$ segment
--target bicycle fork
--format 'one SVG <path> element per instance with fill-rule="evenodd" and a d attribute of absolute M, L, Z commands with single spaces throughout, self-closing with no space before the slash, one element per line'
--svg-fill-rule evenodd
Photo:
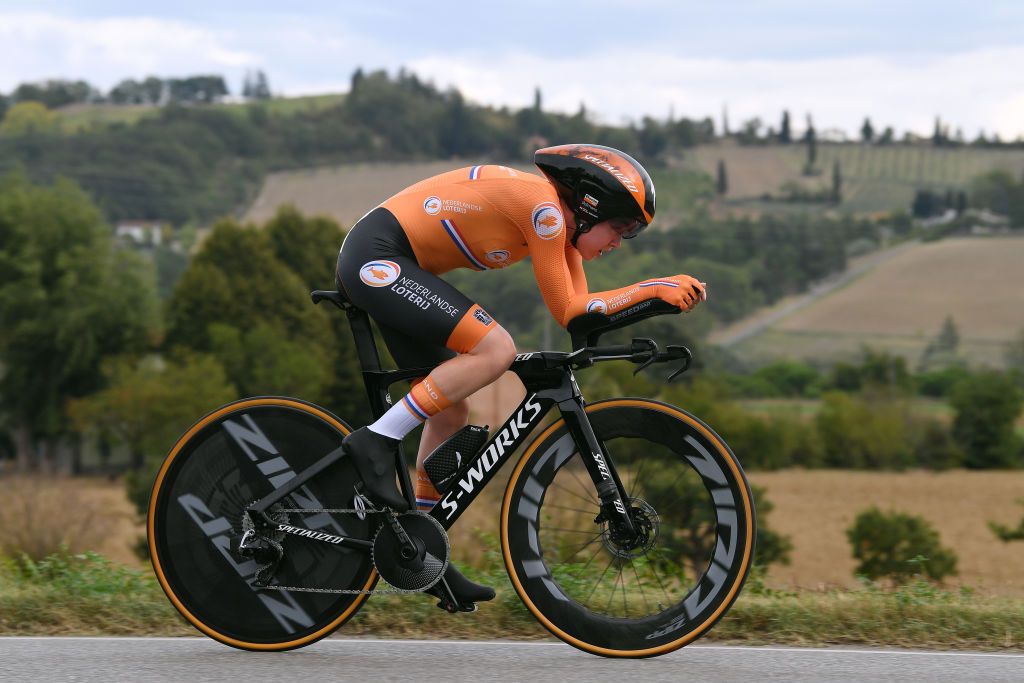
<path fill-rule="evenodd" d="M 601 515 L 594 521 L 607 521 L 613 538 L 617 543 L 630 544 L 637 536 L 637 532 L 630 513 L 630 506 L 626 490 L 613 464 L 603 446 L 596 436 L 585 412 L 583 399 L 577 390 L 574 395 L 557 403 L 567 428 L 575 443 L 579 454 L 596 488 L 601 504 Z"/>

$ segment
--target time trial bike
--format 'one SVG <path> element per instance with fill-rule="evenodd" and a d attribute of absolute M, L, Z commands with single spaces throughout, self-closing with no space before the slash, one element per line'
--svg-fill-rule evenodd
<path fill-rule="evenodd" d="M 425 464 L 442 497 L 429 512 L 397 512 L 376 507 L 362 494 L 362 483 L 341 442 L 352 427 L 323 408 L 292 397 L 254 397 L 230 403 L 199 419 L 172 447 L 156 477 L 148 514 L 148 542 L 155 574 L 174 607 L 197 629 L 222 643 L 249 650 L 284 650 L 305 646 L 332 633 L 354 615 L 373 592 L 415 592 L 438 588 L 452 612 L 460 608 L 442 578 L 451 556 L 446 533 L 530 435 L 539 429 L 510 471 L 500 512 L 500 545 L 511 585 L 532 615 L 555 636 L 585 652 L 612 657 L 649 657 L 671 652 L 706 634 L 736 600 L 752 564 L 756 533 L 754 501 L 740 463 L 723 440 L 703 422 L 680 408 L 646 398 L 617 398 L 586 404 L 573 373 L 599 362 L 618 360 L 637 364 L 682 363 L 669 379 L 686 370 L 692 356 L 686 347 L 633 338 L 630 344 L 599 346 L 600 335 L 652 316 L 680 310 L 654 299 L 613 315 L 590 313 L 571 321 L 573 352 L 543 351 L 518 355 L 511 367 L 526 387 L 526 397 L 496 432 L 470 425 L 439 446 Z M 338 292 L 315 291 L 313 302 L 329 301 L 348 314 L 372 414 L 377 418 L 390 407 L 389 385 L 428 374 L 431 368 L 383 370 L 367 314 Z M 401 490 L 414 510 L 414 491 L 406 463 L 400 454 L 395 464 Z M 559 417 L 545 426 L 544 417 L 554 407 Z"/>

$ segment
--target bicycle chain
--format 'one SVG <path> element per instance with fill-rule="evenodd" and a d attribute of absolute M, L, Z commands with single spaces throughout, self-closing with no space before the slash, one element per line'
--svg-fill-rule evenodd
<path fill-rule="evenodd" d="M 300 592 L 361 595 L 384 594 L 415 594 L 423 591 L 393 588 L 387 589 L 367 590 L 299 587 L 295 586 L 284 586 L 275 585 L 261 587 L 261 590 L 291 591 Z M 279 508 L 277 512 L 294 513 L 322 513 L 387 514 L 389 510 L 363 509 L 313 508 L 301 508 L 297 509 Z"/>

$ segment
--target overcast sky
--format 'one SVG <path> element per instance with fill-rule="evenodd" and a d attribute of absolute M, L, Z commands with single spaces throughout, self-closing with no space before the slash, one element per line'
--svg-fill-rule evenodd
<path fill-rule="evenodd" d="M 755 115 L 776 126 L 785 107 L 798 127 L 810 111 L 819 129 L 839 128 L 855 135 L 867 114 L 878 129 L 888 125 L 930 135 L 936 114 L 972 139 L 981 130 L 1010 139 L 1024 135 L 1024 2 L 952 1 L 937 3 L 864 0 L 839 3 L 803 0 L 683 2 L 677 0 L 461 2 L 376 1 L 307 0 L 297 10 L 278 0 L 235 3 L 188 0 L 156 3 L 143 0 L 0 0 L 0 92 L 9 93 L 18 83 L 53 78 L 84 79 L 105 90 L 124 78 L 222 73 L 236 94 L 248 69 L 264 69 L 275 94 L 295 95 L 346 91 L 354 68 L 396 70 L 403 66 L 440 87 L 457 86 L 467 98 L 480 103 L 518 107 L 532 103 L 534 87 L 541 87 L 546 109 L 574 112 L 583 102 L 596 120 L 615 124 L 645 116 L 712 116 L 718 124 L 725 105 L 733 128 Z"/>

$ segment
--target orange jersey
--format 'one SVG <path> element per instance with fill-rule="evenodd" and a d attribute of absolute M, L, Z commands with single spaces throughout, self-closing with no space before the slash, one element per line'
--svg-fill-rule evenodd
<path fill-rule="evenodd" d="M 580 254 L 570 243 L 568 228 L 555 187 L 545 178 L 498 165 L 482 165 L 455 170 L 426 179 L 398 193 L 380 204 L 397 218 L 407 236 L 420 266 L 435 276 L 457 268 L 484 270 L 506 267 L 530 256 L 541 293 L 551 313 L 564 328 L 572 318 L 589 311 L 611 313 L 632 304 L 658 295 L 659 287 L 644 283 L 608 292 L 589 293 Z M 658 282 L 659 286 L 676 287 L 674 283 Z"/>

